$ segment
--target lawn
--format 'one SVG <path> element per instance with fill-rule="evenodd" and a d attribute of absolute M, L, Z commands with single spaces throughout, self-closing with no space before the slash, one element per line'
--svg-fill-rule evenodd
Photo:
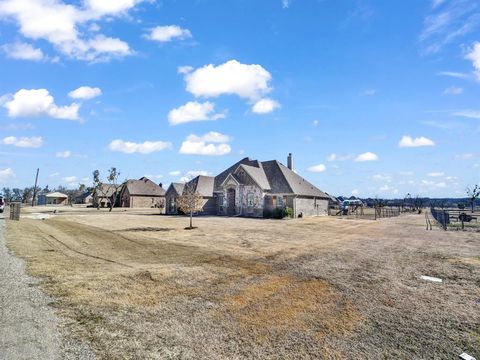
<path fill-rule="evenodd" d="M 185 230 L 188 218 L 161 216 L 154 211 L 126 211 L 118 209 L 111 213 L 89 209 L 68 208 L 43 221 L 40 215 L 7 224 L 7 245 L 19 256 L 26 259 L 30 273 L 41 278 L 41 289 L 55 297 L 54 306 L 61 317 L 64 330 L 79 340 L 88 343 L 100 359 L 300 359 L 422 359 L 453 359 L 463 351 L 480 358 L 480 234 L 469 232 L 426 231 L 424 215 L 409 215 L 374 221 L 327 217 L 291 220 L 267 220 L 213 217 L 194 218 L 195 230 Z M 442 278 L 443 283 L 432 283 L 421 279 L 422 274 Z"/>

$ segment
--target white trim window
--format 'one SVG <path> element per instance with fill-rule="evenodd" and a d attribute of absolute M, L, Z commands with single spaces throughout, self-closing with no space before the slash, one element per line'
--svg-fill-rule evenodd
<path fill-rule="evenodd" d="M 283 208 L 284 206 L 284 200 L 283 196 L 277 196 L 277 202 L 276 207 L 279 208 Z"/>
<path fill-rule="evenodd" d="M 252 193 L 248 193 L 247 196 L 247 206 L 249 207 L 253 207 L 255 203 L 254 196 L 254 194 Z"/>

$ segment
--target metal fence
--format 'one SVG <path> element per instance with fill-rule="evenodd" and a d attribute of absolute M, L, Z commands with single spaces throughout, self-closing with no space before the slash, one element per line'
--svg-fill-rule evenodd
<path fill-rule="evenodd" d="M 374 208 L 366 207 L 357 207 L 353 209 L 329 209 L 329 214 L 333 216 L 338 216 L 351 219 L 359 219 L 376 220 L 382 218 L 387 218 L 399 216 L 402 212 L 400 207 L 378 207 Z"/>
<path fill-rule="evenodd" d="M 433 207 L 429 209 L 432 216 L 441 227 L 445 230 L 451 229 L 454 230 L 469 230 L 480 231 L 480 224 L 477 219 L 480 219 L 480 211 L 471 212 L 471 210 L 461 209 L 437 209 Z"/>

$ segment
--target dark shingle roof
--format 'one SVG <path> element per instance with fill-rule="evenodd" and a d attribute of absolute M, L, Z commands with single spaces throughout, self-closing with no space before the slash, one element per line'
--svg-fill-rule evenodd
<path fill-rule="evenodd" d="M 213 196 L 214 184 L 215 178 L 210 176 L 199 175 L 187 183 L 185 186 L 193 186 L 194 191 L 199 193 L 200 194 L 205 197 L 211 197 Z"/>
<path fill-rule="evenodd" d="M 214 191 L 220 191 L 222 190 L 221 185 L 225 180 L 229 174 L 234 172 L 238 167 L 239 165 L 243 164 L 251 166 L 258 167 L 260 166 L 260 162 L 256 160 L 251 160 L 250 158 L 246 157 L 234 164 L 230 167 L 215 177 L 214 184 Z"/>
<path fill-rule="evenodd" d="M 169 188 L 169 191 L 171 187 L 177 194 L 177 195 L 181 195 L 183 192 L 185 184 L 183 183 L 171 183 L 171 184 Z"/>
<path fill-rule="evenodd" d="M 276 160 L 261 162 L 247 158 L 244 158 L 220 174 L 215 179 L 215 191 L 221 190 L 221 185 L 230 173 L 233 173 L 240 165 L 249 175 L 262 189 L 274 194 L 293 194 L 301 196 L 318 197 L 316 198 L 331 199 L 328 195 L 284 165 Z"/>
<path fill-rule="evenodd" d="M 162 187 L 145 177 L 140 178 L 142 179 L 136 180 L 128 180 L 124 185 L 128 191 L 130 195 L 145 196 L 165 196 L 165 191 Z"/>
<path fill-rule="evenodd" d="M 265 172 L 263 168 L 262 164 L 260 164 L 260 167 L 255 167 L 243 164 L 241 164 L 239 168 L 243 168 L 248 175 L 257 183 L 262 190 L 271 190 L 271 187 L 268 180 Z"/>

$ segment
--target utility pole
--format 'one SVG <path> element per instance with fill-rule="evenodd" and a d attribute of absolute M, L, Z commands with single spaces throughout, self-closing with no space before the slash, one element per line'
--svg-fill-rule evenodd
<path fill-rule="evenodd" d="M 35 183 L 34 190 L 33 190 L 32 207 L 34 206 L 35 202 L 36 195 L 37 189 L 37 185 L 39 172 L 39 168 L 37 168 Z"/>

